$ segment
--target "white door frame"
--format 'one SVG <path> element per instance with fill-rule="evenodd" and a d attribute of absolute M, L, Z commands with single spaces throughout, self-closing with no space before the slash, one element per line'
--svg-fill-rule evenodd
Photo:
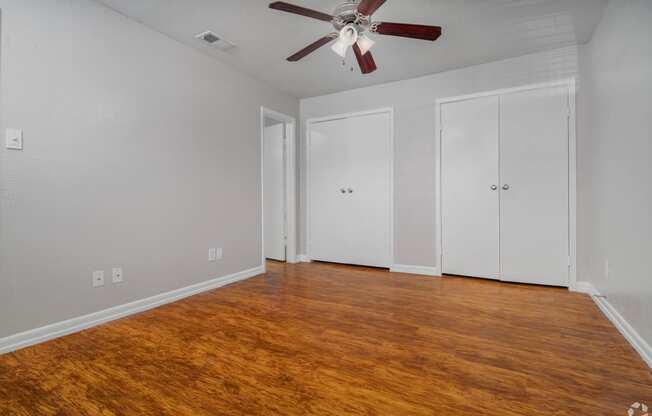
<path fill-rule="evenodd" d="M 466 95 L 444 98 L 436 100 L 436 122 L 437 128 L 435 140 L 435 145 L 438 150 L 435 159 L 436 188 L 435 192 L 437 204 L 435 239 L 437 243 L 436 254 L 440 269 L 443 265 L 442 236 L 442 202 L 441 198 L 442 192 L 441 173 L 442 159 L 442 139 L 441 108 L 443 104 L 483 97 L 501 95 L 532 90 L 556 87 L 567 87 L 569 92 L 569 255 L 570 259 L 569 274 L 569 290 L 577 291 L 577 187 L 576 124 L 576 78 L 571 78 L 558 81 L 534 84 L 512 88 L 502 89 Z"/>
<path fill-rule="evenodd" d="M 285 125 L 285 137 L 284 155 L 285 165 L 284 169 L 285 175 L 285 195 L 286 229 L 287 238 L 286 243 L 286 263 L 297 263 L 297 240 L 296 197 L 297 193 L 296 178 L 296 119 L 292 117 L 270 109 L 263 106 L 260 112 L 260 158 L 261 180 L 261 251 L 262 255 L 261 262 L 262 266 L 265 267 L 266 261 L 265 251 L 264 208 L 264 192 L 265 188 L 264 167 L 264 155 L 265 119 L 272 119 L 280 122 Z"/>
<path fill-rule="evenodd" d="M 311 189 L 310 182 L 311 170 L 310 155 L 311 135 L 312 125 L 321 122 L 378 114 L 389 114 L 390 118 L 390 156 L 389 201 L 389 231 L 390 263 L 389 268 L 394 262 L 394 162 L 395 158 L 394 153 L 394 109 L 391 107 L 386 107 L 373 110 L 345 113 L 328 116 L 307 119 L 306 124 L 306 144 L 304 152 L 304 156 L 306 161 L 306 173 L 305 177 L 306 189 L 306 246 L 307 255 L 301 259 L 308 262 L 312 260 L 311 251 L 311 208 L 310 204 L 311 198 Z"/>

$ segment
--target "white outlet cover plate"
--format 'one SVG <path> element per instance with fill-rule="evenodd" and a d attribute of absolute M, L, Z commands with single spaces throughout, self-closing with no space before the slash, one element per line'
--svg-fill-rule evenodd
<path fill-rule="evenodd" d="M 223 249 L 221 248 L 217 248 L 216 251 L 216 259 L 219 260 L 223 259 Z"/>
<path fill-rule="evenodd" d="M 123 272 L 122 268 L 117 267 L 119 268 L 113 268 L 112 271 L 112 282 L 115 283 L 122 283 L 124 280 Z"/>
<path fill-rule="evenodd" d="M 208 260 L 211 261 L 216 261 L 217 257 L 217 249 L 213 248 L 210 248 L 208 254 Z"/>
<path fill-rule="evenodd" d="M 95 288 L 104 286 L 104 272 L 102 271 L 94 271 L 93 274 L 92 280 L 93 286 Z"/>
<path fill-rule="evenodd" d="M 19 129 L 6 129 L 6 148 L 12 150 L 23 150 L 23 131 Z"/>

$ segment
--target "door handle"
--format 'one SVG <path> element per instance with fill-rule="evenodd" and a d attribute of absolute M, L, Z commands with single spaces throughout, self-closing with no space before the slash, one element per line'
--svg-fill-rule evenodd
<path fill-rule="evenodd" d="M 496 185 L 492 185 L 490 189 L 494 191 L 496 191 L 498 188 L 498 186 Z"/>
<path fill-rule="evenodd" d="M 510 186 L 508 184 L 504 184 L 506 185 L 503 185 L 502 189 L 506 191 L 510 189 Z"/>
<path fill-rule="evenodd" d="M 347 192 L 345 188 L 341 188 L 340 191 L 342 194 L 346 194 L 346 192 Z"/>
<path fill-rule="evenodd" d="M 348 188 L 347 191 L 350 195 L 351 194 L 354 192 L 352 188 Z"/>

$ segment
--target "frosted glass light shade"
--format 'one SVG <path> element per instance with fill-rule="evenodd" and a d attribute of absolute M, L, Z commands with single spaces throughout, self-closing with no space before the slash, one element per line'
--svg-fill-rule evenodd
<path fill-rule="evenodd" d="M 349 47 L 349 45 L 348 45 L 340 39 L 338 39 L 336 43 L 334 43 L 331 47 L 332 50 L 341 57 L 344 58 L 346 57 L 346 54 Z"/>
<path fill-rule="evenodd" d="M 365 55 L 375 44 L 375 42 L 365 35 L 362 35 L 358 37 L 357 43 L 359 48 L 360 48 L 362 55 Z"/>

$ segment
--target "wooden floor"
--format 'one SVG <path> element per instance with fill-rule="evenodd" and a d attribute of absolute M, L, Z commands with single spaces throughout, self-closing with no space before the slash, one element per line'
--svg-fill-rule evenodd
<path fill-rule="evenodd" d="M 465 278 L 432 278 L 390 273 L 378 270 L 321 264 L 286 265 L 271 263 L 269 274 L 54 341 L 0 357 L 0 415 L 211 415 L 498 415 L 502 416 L 567 415 L 626 415 L 630 404 L 637 402 L 652 404 L 652 379 L 648 368 L 587 297 L 559 289 L 520 286 Z"/>

